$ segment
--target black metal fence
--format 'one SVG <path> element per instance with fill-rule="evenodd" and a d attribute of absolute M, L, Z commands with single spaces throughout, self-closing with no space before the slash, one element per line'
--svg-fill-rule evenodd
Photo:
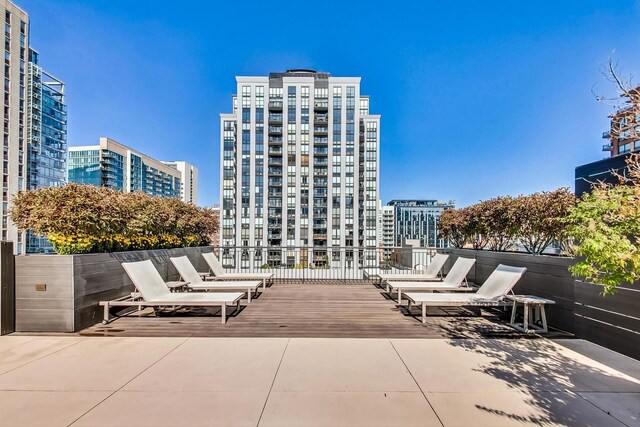
<path fill-rule="evenodd" d="M 370 279 L 384 272 L 404 273 L 409 274 L 425 270 L 436 252 L 436 248 L 393 247 L 273 247 L 224 246 L 215 248 L 215 252 L 227 272 L 272 272 L 276 279 L 285 280 L 336 280 L 341 281 Z"/>

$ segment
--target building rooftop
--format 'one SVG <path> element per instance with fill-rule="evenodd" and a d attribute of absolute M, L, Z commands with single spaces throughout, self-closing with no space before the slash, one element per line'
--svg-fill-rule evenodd
<path fill-rule="evenodd" d="M 452 206 L 453 204 L 451 201 L 447 202 L 440 202 L 436 200 L 428 199 L 423 199 L 419 200 L 415 199 L 394 199 L 387 203 L 387 206 L 415 207 L 431 207 L 429 206 L 437 207 L 441 207 Z"/>

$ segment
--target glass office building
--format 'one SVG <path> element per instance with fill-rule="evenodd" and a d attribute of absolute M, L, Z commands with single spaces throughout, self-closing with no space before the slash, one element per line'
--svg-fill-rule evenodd
<path fill-rule="evenodd" d="M 181 198 L 181 173 L 173 168 L 108 138 L 102 137 L 98 146 L 87 146 L 69 147 L 69 153 L 68 172 L 69 182 L 106 187 L 125 192 L 142 191 L 153 196 Z"/>
<path fill-rule="evenodd" d="M 67 135 L 67 109 L 64 92 L 65 86 L 63 82 L 44 70 L 38 63 L 38 52 L 29 48 L 29 60 L 27 67 L 27 143 L 26 189 L 33 190 L 45 187 L 58 187 L 66 185 Z M 26 232 L 26 253 L 54 253 L 53 248 L 46 238 Z"/>

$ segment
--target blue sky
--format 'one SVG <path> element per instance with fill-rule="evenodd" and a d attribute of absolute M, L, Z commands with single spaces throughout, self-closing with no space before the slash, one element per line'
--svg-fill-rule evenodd
<path fill-rule="evenodd" d="M 499 195 L 513 195 L 573 185 L 574 166 L 603 158 L 601 134 L 607 127 L 610 108 L 593 100 L 592 87 L 607 94 L 613 91 L 600 74 L 600 68 L 613 53 L 625 74 L 639 73 L 640 5 L 639 1 L 547 1 L 369 2 L 240 2 L 115 0 L 15 0 L 31 17 L 31 45 L 40 51 L 40 65 L 67 83 L 70 145 L 96 144 L 100 136 L 108 136 L 158 159 L 186 160 L 200 167 L 200 204 L 211 205 L 219 201 L 219 113 L 230 112 L 236 75 L 261 75 L 290 68 L 313 68 L 339 76 L 362 76 L 362 93 L 371 95 L 371 112 L 381 114 L 381 198 L 385 202 L 395 198 L 454 199 L 459 207 Z"/>

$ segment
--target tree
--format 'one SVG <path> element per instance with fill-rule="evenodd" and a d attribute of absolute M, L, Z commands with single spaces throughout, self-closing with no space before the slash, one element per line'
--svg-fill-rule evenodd
<path fill-rule="evenodd" d="M 591 193 L 585 193 L 580 201 L 571 211 L 567 219 L 569 235 L 577 242 L 572 248 L 579 261 L 569 269 L 573 274 L 590 282 L 602 284 L 605 295 L 614 293 L 618 285 L 623 282 L 631 283 L 640 279 L 640 156 L 632 155 L 627 159 L 628 177 L 617 174 L 621 185 L 611 185 L 600 182 L 593 184 Z"/>
<path fill-rule="evenodd" d="M 474 249 L 479 250 L 484 249 L 489 242 L 488 224 L 486 217 L 486 213 L 483 208 L 482 203 L 478 203 L 464 208 L 461 210 L 465 220 L 465 224 L 463 228 L 463 232 Z"/>
<path fill-rule="evenodd" d="M 441 214 L 439 223 L 440 229 L 440 234 L 444 239 L 448 240 L 457 248 L 463 248 L 467 242 L 468 237 L 464 232 L 465 218 L 460 210 L 452 209 L 446 209 Z"/>
<path fill-rule="evenodd" d="M 486 231 L 488 239 L 488 247 L 493 250 L 498 251 L 505 251 L 510 249 L 513 245 L 513 241 L 518 229 L 516 210 L 513 197 L 499 197 L 487 200 L 480 203 L 480 208 L 484 213 L 484 219 L 486 223 Z"/>
<path fill-rule="evenodd" d="M 550 192 L 540 192 L 514 198 L 515 220 L 518 225 L 516 236 L 527 252 L 534 254 L 542 254 L 551 243 L 563 239 L 566 233 L 566 225 L 565 220 L 575 203 L 575 196 L 566 187 Z"/>
<path fill-rule="evenodd" d="M 625 78 L 620 75 L 618 65 L 610 57 L 606 64 L 602 67 L 601 72 L 605 79 L 613 88 L 613 94 L 604 95 L 596 92 L 595 87 L 591 90 L 597 101 L 601 102 L 613 107 L 615 113 L 610 115 L 611 121 L 611 130 L 609 138 L 612 140 L 630 140 L 634 141 L 640 139 L 640 128 L 636 126 L 629 126 L 640 113 L 640 86 L 634 83 L 632 76 Z"/>

